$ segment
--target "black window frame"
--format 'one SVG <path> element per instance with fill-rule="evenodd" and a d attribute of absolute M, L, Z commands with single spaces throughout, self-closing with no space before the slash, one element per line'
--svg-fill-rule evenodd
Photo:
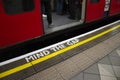
<path fill-rule="evenodd" d="M 90 0 L 91 5 L 92 4 L 96 4 L 100 2 L 100 0 Z"/>
<path fill-rule="evenodd" d="M 21 14 L 27 12 L 33 12 L 31 11 L 35 10 L 35 0 L 2 0 L 4 11 L 8 14 L 12 15 L 17 14 Z"/>

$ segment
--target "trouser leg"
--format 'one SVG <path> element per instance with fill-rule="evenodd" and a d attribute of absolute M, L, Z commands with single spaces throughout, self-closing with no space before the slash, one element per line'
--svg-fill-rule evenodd
<path fill-rule="evenodd" d="M 47 17 L 48 24 L 51 24 L 52 22 L 52 17 L 51 6 L 50 1 L 51 0 L 47 1 L 44 3 L 45 7 L 45 9 Z"/>

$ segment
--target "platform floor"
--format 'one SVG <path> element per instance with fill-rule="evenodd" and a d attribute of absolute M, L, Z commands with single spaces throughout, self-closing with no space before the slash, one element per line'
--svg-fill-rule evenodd
<path fill-rule="evenodd" d="M 83 71 L 77 74 L 70 79 L 71 80 L 120 80 L 120 46 L 118 47 L 111 52 L 110 53 L 110 54 L 106 56 L 96 63 L 89 67 Z"/>
<path fill-rule="evenodd" d="M 120 30 L 116 30 L 106 35 L 109 37 L 105 38 L 107 37 L 105 36 L 100 39 L 100 37 L 97 42 L 96 40 L 93 46 L 93 43 L 89 43 L 86 45 L 92 45 L 92 47 L 86 46 L 90 48 L 85 49 L 87 50 L 79 50 L 82 48 L 76 49 L 80 51 L 78 53 L 73 56 L 69 58 L 65 58 L 67 59 L 63 61 L 48 68 L 33 75 L 23 80 L 120 80 Z M 84 49 L 87 47 L 84 46 L 82 47 L 85 47 Z M 75 48 L 74 52 L 76 50 Z M 104 38 L 106 39 L 103 39 Z"/>

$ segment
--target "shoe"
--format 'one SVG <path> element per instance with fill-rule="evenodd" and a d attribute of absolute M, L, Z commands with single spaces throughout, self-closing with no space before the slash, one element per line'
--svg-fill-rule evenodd
<path fill-rule="evenodd" d="M 57 15 L 64 15 L 64 13 L 57 13 Z"/>
<path fill-rule="evenodd" d="M 48 16 L 44 14 L 42 16 L 46 18 Z"/>
<path fill-rule="evenodd" d="M 50 28 L 54 26 L 55 25 L 52 23 L 47 26 Z"/>
<path fill-rule="evenodd" d="M 75 20 L 75 18 L 70 16 L 68 18 L 72 20 Z"/>

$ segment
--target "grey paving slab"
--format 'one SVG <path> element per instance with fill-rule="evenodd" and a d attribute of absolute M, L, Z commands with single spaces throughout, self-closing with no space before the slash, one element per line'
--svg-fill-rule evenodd
<path fill-rule="evenodd" d="M 98 64 L 98 68 L 99 68 L 100 75 L 106 76 L 110 76 L 115 77 L 115 75 L 113 69 L 111 65 L 102 64 Z"/>
<path fill-rule="evenodd" d="M 63 79 L 59 73 L 60 72 L 56 72 L 58 71 L 53 67 L 51 67 L 43 71 L 41 71 L 41 72 L 34 75 L 34 76 L 36 79 L 37 80 L 63 80 Z"/>
<path fill-rule="evenodd" d="M 102 58 L 106 55 L 109 54 L 110 51 L 108 50 L 107 49 L 108 46 L 103 43 L 99 44 L 89 49 L 87 49 L 87 50 L 83 52 L 85 54 L 92 59 L 92 60 L 97 61 Z"/>
<path fill-rule="evenodd" d="M 120 30 L 119 33 L 118 32 L 115 36 L 111 37 L 111 41 L 115 43 L 118 43 L 119 45 L 120 41 Z"/>
<path fill-rule="evenodd" d="M 106 76 L 101 76 L 101 80 L 117 80 L 117 78 L 116 77 Z"/>
<path fill-rule="evenodd" d="M 111 65 L 111 64 L 110 60 L 108 56 L 105 57 L 99 61 L 99 63 L 104 64 L 106 64 Z"/>
<path fill-rule="evenodd" d="M 83 80 L 83 76 L 84 78 L 83 73 L 84 72 L 77 74 L 77 75 L 70 79 L 71 80 Z"/>
<path fill-rule="evenodd" d="M 103 42 L 103 43 L 105 47 L 104 46 L 105 50 L 106 48 L 107 54 L 109 54 L 120 45 L 118 44 L 113 42 L 112 44 L 110 41 L 112 40 L 108 39 L 110 40 L 106 40 L 106 42 Z M 111 43 L 110 45 L 109 43 L 109 41 Z M 108 43 L 106 43 L 107 41 Z"/>
<path fill-rule="evenodd" d="M 109 56 L 111 62 L 113 66 L 120 66 L 120 58 L 111 56 Z"/>
<path fill-rule="evenodd" d="M 83 53 L 78 53 L 80 54 L 73 56 L 75 57 L 70 58 L 71 61 L 78 66 L 79 70 L 81 71 L 85 69 L 89 66 L 93 64 L 94 63 L 96 62 L 92 60 Z"/>
<path fill-rule="evenodd" d="M 117 77 L 117 80 L 120 80 L 120 77 Z"/>
<path fill-rule="evenodd" d="M 117 50 L 120 50 L 120 46 L 119 47 L 118 45 Z"/>
<path fill-rule="evenodd" d="M 36 65 L 34 65 L 35 70 L 38 72 L 48 68 L 64 60 L 63 59 L 63 58 L 58 55 L 58 56 L 55 57 L 40 63 Z"/>
<path fill-rule="evenodd" d="M 84 76 L 84 80 L 100 80 L 100 76 L 98 75 L 93 74 L 89 74 L 85 73 Z"/>
<path fill-rule="evenodd" d="M 113 51 L 108 55 L 111 56 L 120 58 L 119 53 L 118 55 L 117 49 Z"/>
<path fill-rule="evenodd" d="M 116 52 L 117 50 L 117 54 L 119 55 L 120 58 L 120 49 L 118 50 L 117 48 Z"/>
<path fill-rule="evenodd" d="M 118 43 L 114 43 L 112 40 L 108 40 L 108 41 L 103 42 L 106 43 L 104 44 L 111 47 L 107 47 L 109 51 L 111 51 L 118 47 L 120 45 Z"/>
<path fill-rule="evenodd" d="M 90 73 L 95 74 L 99 74 L 98 66 L 97 63 L 89 67 L 85 70 L 84 69 L 84 73 Z"/>
<path fill-rule="evenodd" d="M 113 70 L 116 76 L 119 77 L 120 77 L 120 66 L 112 66 L 113 68 Z"/>
<path fill-rule="evenodd" d="M 113 43 L 120 43 L 120 32 L 115 35 L 109 38 L 108 41 L 103 41 L 109 45 L 112 45 Z M 112 32 L 111 31 L 111 33 L 112 33 Z M 119 45 L 120 44 L 118 44 L 118 45 Z"/>
<path fill-rule="evenodd" d="M 67 60 L 62 62 L 54 66 L 56 69 L 62 76 L 65 80 L 68 80 L 74 75 L 78 72 L 79 72 L 79 70 L 75 63 L 74 63 L 69 59 Z"/>
<path fill-rule="evenodd" d="M 36 80 L 36 77 L 33 75 L 29 77 L 23 80 Z"/>
<path fill-rule="evenodd" d="M 110 38 L 108 39 L 110 40 L 103 41 L 106 45 L 111 46 L 107 48 L 111 48 L 113 49 L 117 48 L 120 44 L 120 40 L 119 36 L 120 38 L 120 33 L 119 33 L 114 36 Z"/>

